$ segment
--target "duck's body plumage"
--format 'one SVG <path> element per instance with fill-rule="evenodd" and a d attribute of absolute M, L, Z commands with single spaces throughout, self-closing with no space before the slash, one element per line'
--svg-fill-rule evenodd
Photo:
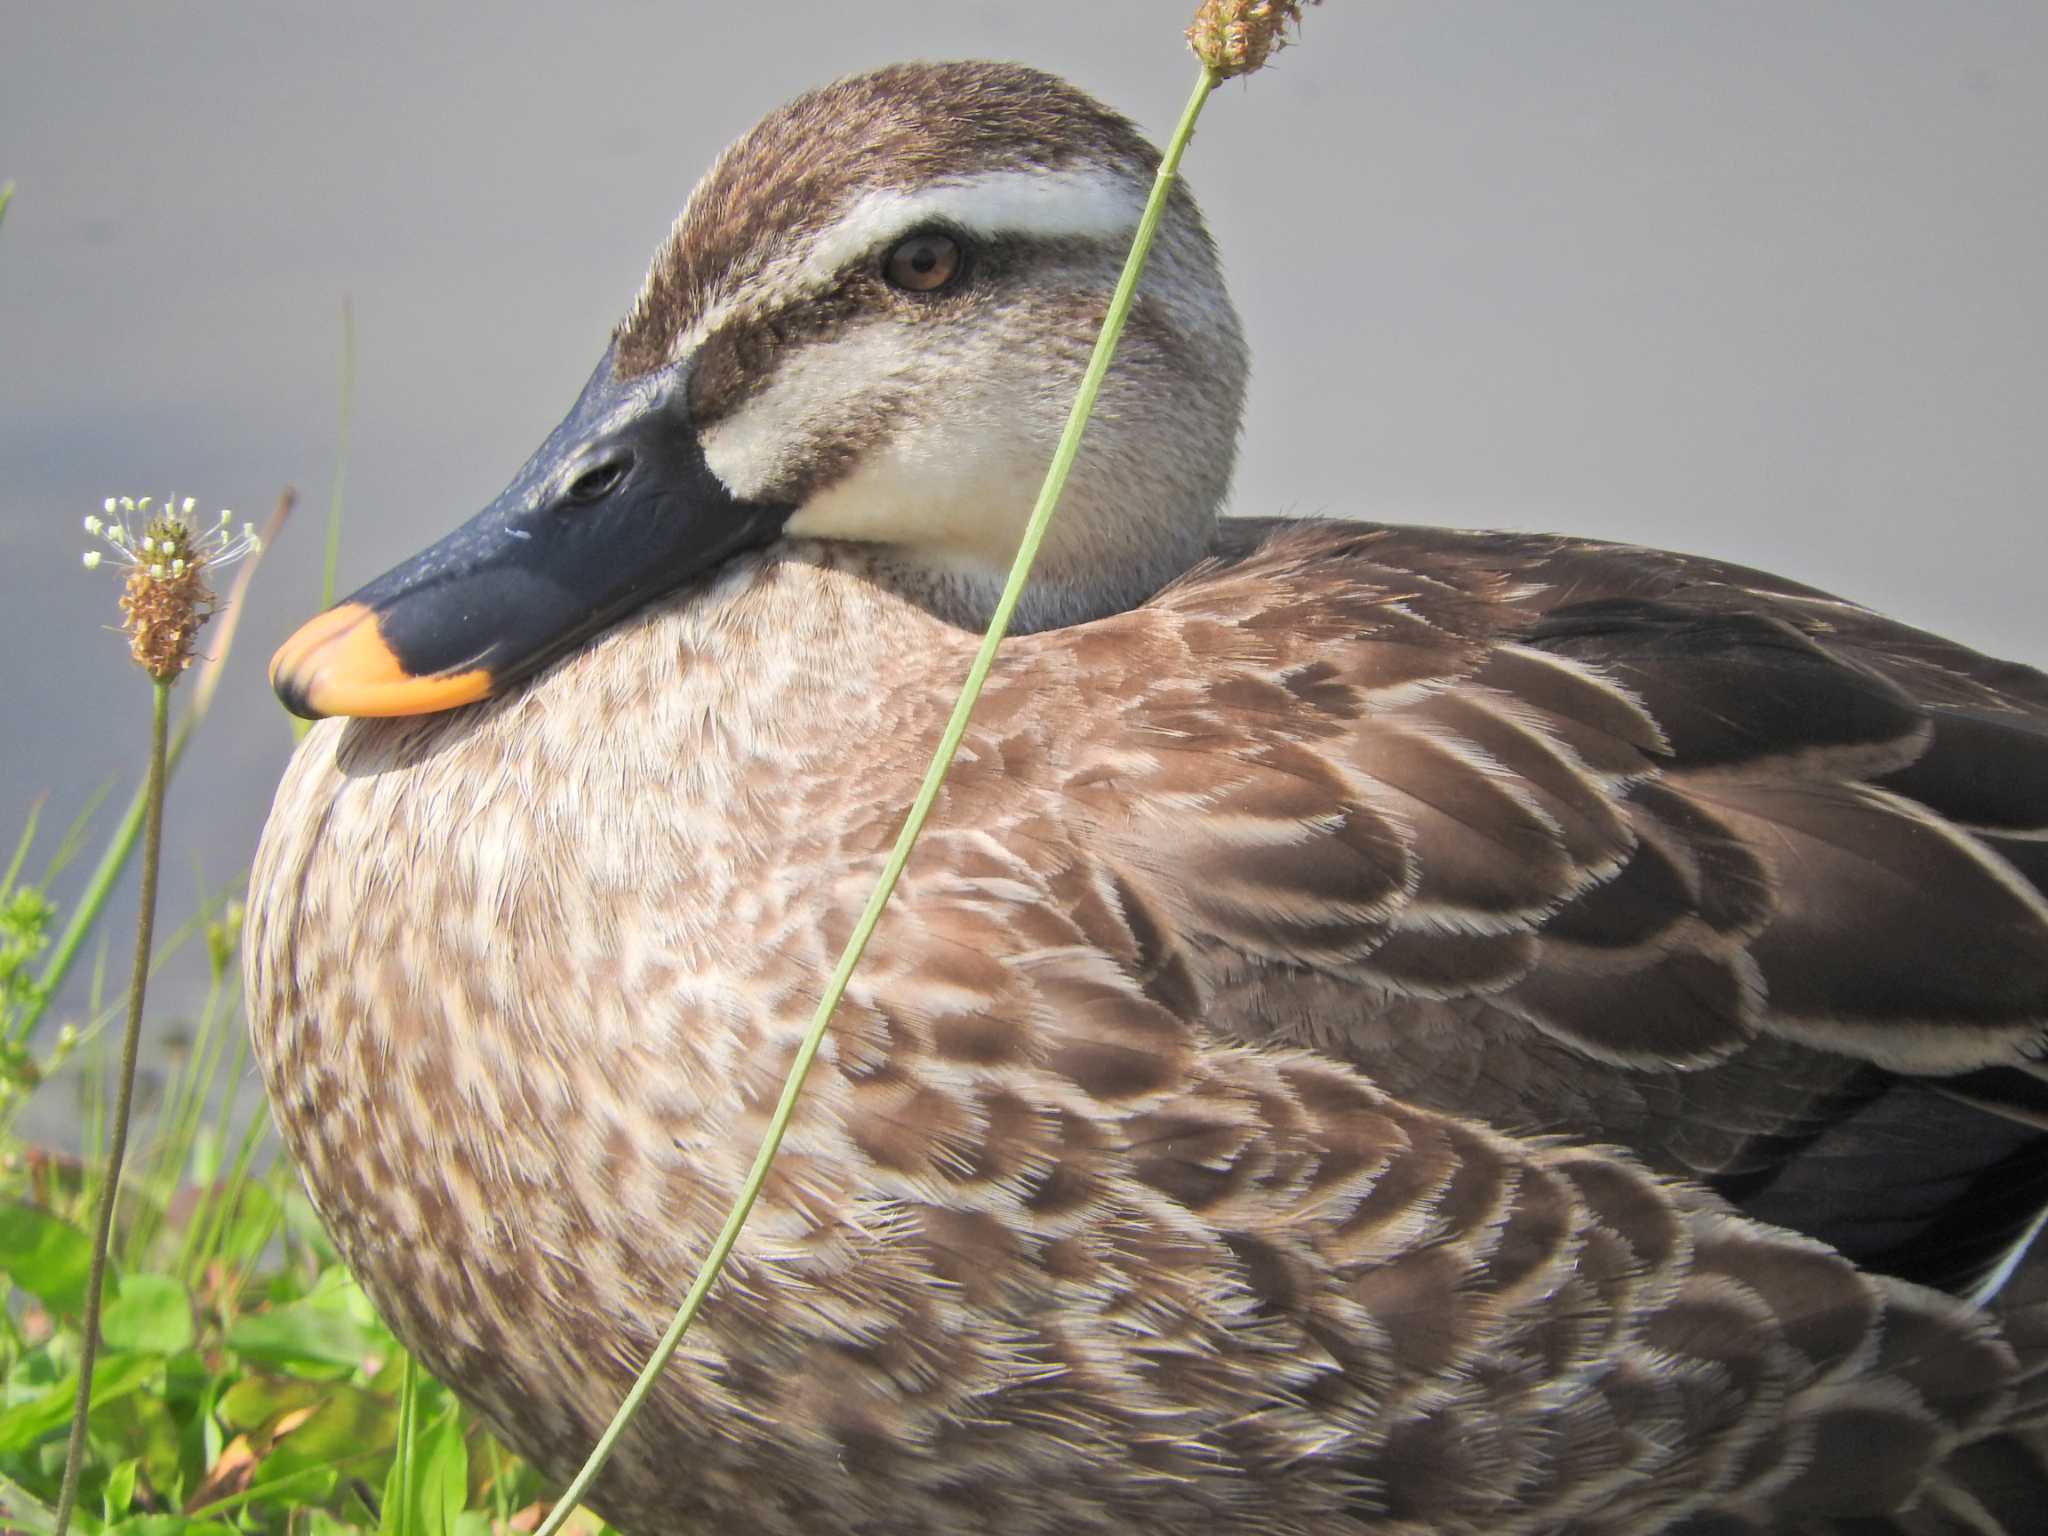
<path fill-rule="evenodd" d="M 1163 591 L 1007 644 L 928 831 L 852 987 L 729 1275 L 600 1484 L 596 1504 L 625 1531 L 1489 1533 L 2027 1532 L 2048 1486 L 2048 1263 L 2023 1253 L 2048 1177 L 2048 682 L 1795 584 L 1698 559 L 1576 540 L 1342 524 L 1228 523 Z M 660 1329 L 736 1191 L 821 984 L 893 838 L 976 639 L 923 566 L 863 542 L 785 537 L 628 616 L 521 687 L 455 713 L 318 726 L 281 787 L 254 876 L 248 976 L 258 1052 L 285 1136 L 344 1255 L 405 1341 L 547 1470 L 573 1471 Z"/>

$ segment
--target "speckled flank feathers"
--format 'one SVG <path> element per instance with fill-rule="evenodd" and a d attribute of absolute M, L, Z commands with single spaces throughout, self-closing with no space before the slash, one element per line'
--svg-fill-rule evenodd
<path fill-rule="evenodd" d="M 1175 378 L 1172 357 L 1241 358 L 1214 266 L 1170 264 L 1126 397 L 1168 391 L 1173 410 L 1106 414 L 1065 516 L 1113 551 L 1125 489 L 1176 525 L 1171 581 L 1070 559 L 1068 615 L 1007 645 L 928 832 L 851 991 L 734 1266 L 606 1474 L 594 1503 L 624 1532 L 1368 1536 L 1919 1536 L 2037 1532 L 2048 1486 L 2048 1264 L 2027 1260 L 1988 1308 L 1961 1298 L 2004 1258 L 2048 1193 L 2048 677 L 1952 646 L 1805 587 L 1704 560 L 1578 540 L 1352 524 L 1213 521 L 1222 486 L 1176 495 L 1175 451 L 1234 438 L 1240 391 Z M 253 872 L 247 980 L 258 1055 L 286 1139 L 339 1246 L 407 1344 L 554 1476 L 574 1470 L 670 1312 L 743 1174 L 817 992 L 890 842 L 973 645 L 949 522 L 891 544 L 875 497 L 868 537 L 788 538 L 638 612 L 506 697 L 433 717 L 322 722 L 287 771 Z M 1122 121 L 1028 70 L 948 66 L 890 70 L 807 97 L 730 150 L 695 197 L 620 341 L 655 365 L 713 304 L 745 308 L 752 277 L 826 232 L 848 186 L 939 180 L 959 167 L 905 124 L 957 97 L 981 114 L 959 155 L 1014 168 L 1136 156 Z M 990 309 L 1059 332 L 1012 361 L 1047 396 L 1069 387 L 1089 322 L 1081 303 L 1029 304 L 1029 259 Z M 830 314 L 792 330 L 778 370 L 851 370 Z M 825 484 L 850 483 L 897 438 L 866 422 Z M 930 411 L 920 442 L 989 426 Z M 824 427 L 790 433 L 798 483 Z M 1099 269 L 1055 253 L 1061 284 Z"/>

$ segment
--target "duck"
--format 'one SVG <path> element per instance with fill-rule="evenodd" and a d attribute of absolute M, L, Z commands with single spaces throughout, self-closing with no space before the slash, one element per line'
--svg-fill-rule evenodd
<path fill-rule="evenodd" d="M 1244 334 L 1193 195 L 1178 184 L 1065 499 L 930 823 L 828 1036 L 756 1212 L 709 1304 L 588 1497 L 620 1532 L 1418 1536 L 2039 1533 L 2048 1480 L 2048 680 L 1794 581 L 1710 559 L 1566 536 L 1225 515 L 1249 367 Z M 575 1471 L 648 1353 L 739 1189 L 820 989 L 891 844 L 996 597 L 1160 159 L 1132 122 L 1060 79 L 1024 65 L 923 62 L 843 78 L 776 109 L 711 163 L 569 414 L 485 511 L 289 637 L 271 680 L 310 729 L 278 787 L 252 873 L 245 964 L 253 1047 L 282 1139 L 337 1247 L 406 1348 L 553 1479 Z"/>

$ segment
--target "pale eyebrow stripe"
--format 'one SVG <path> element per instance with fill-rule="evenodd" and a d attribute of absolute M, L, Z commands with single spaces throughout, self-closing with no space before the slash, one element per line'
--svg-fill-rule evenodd
<path fill-rule="evenodd" d="M 846 267 L 920 225 L 945 224 L 984 238 L 1006 236 L 1056 240 L 1129 238 L 1141 216 L 1148 185 L 1096 166 L 1066 171 L 999 171 L 942 180 L 913 191 L 889 188 L 871 190 L 853 199 L 837 222 L 825 229 L 799 260 L 777 262 L 750 278 L 741 293 L 716 301 L 675 339 L 670 360 L 686 356 L 738 313 L 769 309 L 830 287 Z"/>
<path fill-rule="evenodd" d="M 1102 168 L 1061 171 L 1004 171 L 940 182 L 913 192 L 881 188 L 861 195 L 813 245 L 802 263 L 799 280 L 806 285 L 827 283 L 845 267 L 895 237 L 927 224 L 947 224 L 979 237 L 1014 236 L 1042 239 L 1097 239 L 1130 234 L 1143 209 L 1146 188 Z"/>

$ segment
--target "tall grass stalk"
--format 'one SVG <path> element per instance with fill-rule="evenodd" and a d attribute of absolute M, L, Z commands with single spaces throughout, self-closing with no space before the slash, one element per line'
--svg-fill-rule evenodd
<path fill-rule="evenodd" d="M 833 1015 L 933 807 L 1023 591 L 1079 449 L 1083 434 L 1123 329 L 1182 158 L 1204 105 L 1223 76 L 1206 62 L 1164 154 L 1126 262 L 1066 424 L 1024 532 L 1004 588 L 927 771 L 886 864 L 830 978 L 795 1057 L 758 1153 L 725 1221 L 678 1310 L 600 1440 L 535 1536 L 556 1536 L 590 1488 L 690 1326 L 719 1275 L 765 1183 L 808 1074 Z"/>
<path fill-rule="evenodd" d="M 203 1196 L 201 1207 L 194 1211 L 178 1261 L 188 1283 L 195 1282 L 208 1259 L 222 1250 L 229 1225 L 251 1183 L 251 1173 L 269 1127 L 267 1115 L 260 1110 L 249 1117 L 224 1182 Z M 243 1273 L 253 1264 L 281 1220 L 281 1207 L 274 1205 L 269 1226 L 247 1245 L 250 1250 L 241 1263 Z M 230 1094 L 240 1071 L 226 1083 Z M 237 1052 L 238 1067 L 247 1060 L 244 1053 Z M 231 1295 L 238 1286 L 230 1284 L 223 1288 Z"/>
<path fill-rule="evenodd" d="M 150 1166 L 138 1181 L 144 1201 L 129 1221 L 123 1248 L 131 1263 L 141 1263 L 162 1229 L 179 1188 L 188 1180 L 206 1196 L 220 1170 L 222 1149 L 215 1140 L 210 1159 L 200 1155 L 212 1125 L 226 1126 L 233 1106 L 235 1086 L 248 1050 L 246 1032 L 238 1028 L 240 988 L 233 948 L 239 925 L 228 896 L 211 898 L 203 908 L 211 977 L 188 1050 L 164 1091 L 157 1113 Z M 194 1240 L 196 1223 L 188 1221 L 183 1239 L 186 1251 Z M 189 1282 L 188 1270 L 181 1258 L 177 1273 Z M 222 907 L 230 908 L 225 920 L 211 916 Z M 221 1090 L 221 1104 L 211 1109 L 216 1090 Z"/>
<path fill-rule="evenodd" d="M 114 886 L 131 858 L 145 818 L 147 787 L 138 790 L 108 842 L 37 981 L 36 993 L 15 1025 L 15 1042 L 27 1039 L 63 985 L 82 946 L 95 927 Z M 216 616 L 214 649 L 197 669 L 191 702 L 167 750 L 166 775 L 174 775 L 189 742 L 210 711 L 243 611 L 247 589 L 264 550 L 270 547 L 288 520 L 297 501 L 294 488 L 284 487 L 251 557 L 242 564 Z"/>
<path fill-rule="evenodd" d="M 54 1536 L 66 1536 L 76 1499 L 78 1481 L 84 1457 L 94 1366 L 97 1357 L 104 1274 L 128 1133 L 147 979 L 151 957 L 167 774 L 170 678 L 153 678 L 151 727 L 145 795 L 146 815 L 136 937 L 109 1146 L 97 1209 L 93 1246 L 82 1315 L 78 1392 L 54 1524 Z"/>
<path fill-rule="evenodd" d="M 53 1528 L 55 1536 L 66 1536 L 82 1471 L 98 1353 L 106 1265 L 131 1120 L 143 1006 L 151 965 L 169 759 L 170 689 L 194 661 L 197 636 L 217 610 L 208 572 L 261 551 L 263 541 L 249 524 L 236 535 L 224 510 L 218 523 L 203 527 L 193 520 L 195 500 L 170 498 L 152 512 L 151 498 L 107 498 L 105 518 L 87 516 L 84 530 L 106 548 L 87 550 L 83 564 L 93 570 L 112 556 L 116 569 L 125 570 L 120 606 L 131 659 L 152 681 L 152 712 L 144 792 L 143 861 L 125 1027 L 83 1301 L 77 1392 Z M 218 674 L 218 656 L 193 705 L 202 714 Z M 247 567 L 230 602 L 246 590 Z M 279 518 L 288 510 L 289 494 L 279 502 Z"/>
<path fill-rule="evenodd" d="M 0 874 L 0 900 L 4 900 L 13 888 L 35 838 L 46 797 L 39 794 L 31 803 L 15 848 L 4 874 Z"/>

